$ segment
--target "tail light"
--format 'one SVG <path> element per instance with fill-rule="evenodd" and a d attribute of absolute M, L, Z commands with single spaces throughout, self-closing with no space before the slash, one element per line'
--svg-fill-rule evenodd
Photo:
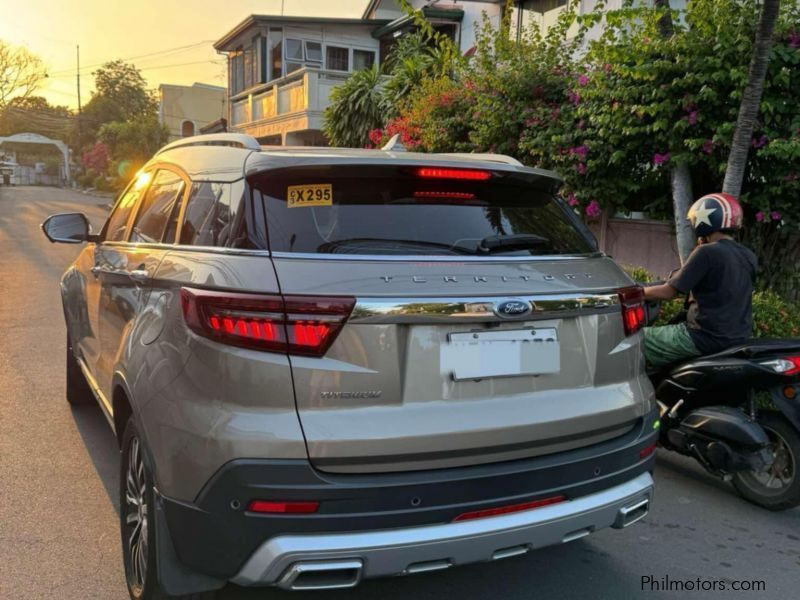
<path fill-rule="evenodd" d="M 416 175 L 420 178 L 482 181 L 491 179 L 491 171 L 472 169 L 422 167 L 416 170 Z"/>
<path fill-rule="evenodd" d="M 354 307 L 356 299 L 346 297 L 287 296 L 232 293 L 188 288 L 180 289 L 184 318 L 188 327 L 197 334 L 226 344 L 274 352 L 284 352 L 296 355 L 323 356 L 335 339 Z"/>
<path fill-rule="evenodd" d="M 619 298 L 622 309 L 623 322 L 625 334 L 629 336 L 637 332 L 645 325 L 646 317 L 644 303 L 644 290 L 640 287 L 636 286 L 622 289 L 618 291 Z"/>
<path fill-rule="evenodd" d="M 761 362 L 760 364 L 771 369 L 777 373 L 788 376 L 800 373 L 800 356 L 790 356 L 788 357 L 783 357 Z"/>

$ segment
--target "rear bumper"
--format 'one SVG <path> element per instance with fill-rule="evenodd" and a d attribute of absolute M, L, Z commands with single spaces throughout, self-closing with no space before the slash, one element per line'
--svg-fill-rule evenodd
<path fill-rule="evenodd" d="M 409 554 L 420 555 L 421 547 L 430 547 L 437 560 L 448 558 L 451 543 L 464 548 L 452 557 L 451 564 L 490 559 L 497 550 L 524 544 L 527 549 L 565 541 L 571 534 L 614 525 L 619 512 L 638 496 L 649 498 L 655 454 L 641 452 L 656 442 L 658 432 L 653 427 L 657 411 L 642 417 L 627 434 L 592 446 L 529 459 L 449 469 L 385 474 L 335 474 L 320 472 L 303 460 L 236 460 L 224 466 L 206 485 L 192 504 L 163 497 L 164 518 L 178 561 L 190 570 L 222 580 L 233 580 L 243 584 L 289 584 L 279 581 L 294 562 L 327 560 L 337 557 L 360 561 L 358 577 L 406 571 L 415 558 L 401 565 Z M 568 501 L 522 513 L 484 519 L 453 523 L 463 513 L 533 501 L 559 495 L 565 496 Z M 318 513 L 303 515 L 256 514 L 245 511 L 251 500 L 316 501 L 321 504 Z M 496 527 L 501 533 L 484 548 L 471 540 L 473 528 Z M 403 548 L 396 559 L 382 561 L 394 546 Z"/>
<path fill-rule="evenodd" d="M 231 580 L 241 586 L 274 585 L 287 589 L 324 589 L 352 587 L 364 578 L 416 573 L 444 569 L 454 566 L 521 555 L 533 549 L 575 540 L 606 527 L 624 528 L 647 515 L 653 492 L 653 481 L 650 473 L 644 473 L 627 482 L 600 492 L 558 504 L 523 512 L 471 521 L 384 531 L 314 535 L 283 535 L 264 542 Z"/>

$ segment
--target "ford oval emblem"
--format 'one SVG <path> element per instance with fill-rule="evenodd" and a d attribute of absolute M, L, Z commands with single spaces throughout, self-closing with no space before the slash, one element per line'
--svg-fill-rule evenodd
<path fill-rule="evenodd" d="M 494 307 L 494 313 L 501 318 L 508 318 L 524 316 L 530 313 L 532 310 L 531 302 L 515 299 L 498 302 Z"/>

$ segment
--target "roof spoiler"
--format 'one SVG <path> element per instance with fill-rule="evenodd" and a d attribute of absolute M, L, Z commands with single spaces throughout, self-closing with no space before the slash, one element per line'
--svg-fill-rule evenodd
<path fill-rule="evenodd" d="M 236 133 L 217 133 L 189 137 L 180 139 L 161 148 L 156 154 L 156 156 L 168 151 L 178 148 L 194 146 L 222 146 L 239 148 L 256 151 L 260 151 L 262 148 L 258 141 L 253 137 L 248 135 Z"/>

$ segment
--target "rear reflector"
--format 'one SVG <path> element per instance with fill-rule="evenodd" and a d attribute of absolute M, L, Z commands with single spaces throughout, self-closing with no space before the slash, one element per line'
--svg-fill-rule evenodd
<path fill-rule="evenodd" d="M 186 288 L 181 289 L 181 298 L 185 322 L 190 329 L 199 335 L 224 343 L 248 348 L 299 355 L 322 356 L 332 344 L 355 305 L 355 298 L 341 297 L 292 296 L 244 294 Z"/>
<path fill-rule="evenodd" d="M 423 178 L 442 179 L 463 180 L 484 181 L 491 178 L 491 172 L 483 170 L 465 169 L 435 168 L 430 167 L 428 168 L 420 168 L 416 170 L 416 176 Z"/>
<path fill-rule="evenodd" d="M 542 507 L 559 503 L 566 501 L 566 497 L 562 495 L 519 504 L 481 510 L 464 513 L 454 518 L 453 522 L 465 521 L 525 511 Z"/>
<path fill-rule="evenodd" d="M 653 442 L 655 443 L 650 444 L 642 449 L 639 454 L 640 459 L 643 459 L 651 455 L 655 451 L 657 446 L 657 442 Z"/>
<path fill-rule="evenodd" d="M 632 335 L 641 329 L 645 324 L 646 318 L 644 304 L 644 293 L 642 287 L 636 286 L 619 290 L 618 293 L 622 310 L 623 324 L 626 335 Z"/>
<path fill-rule="evenodd" d="M 252 512 L 266 514 L 309 514 L 317 512 L 320 506 L 319 502 L 282 502 L 259 500 L 252 500 L 248 506 L 247 511 Z"/>

